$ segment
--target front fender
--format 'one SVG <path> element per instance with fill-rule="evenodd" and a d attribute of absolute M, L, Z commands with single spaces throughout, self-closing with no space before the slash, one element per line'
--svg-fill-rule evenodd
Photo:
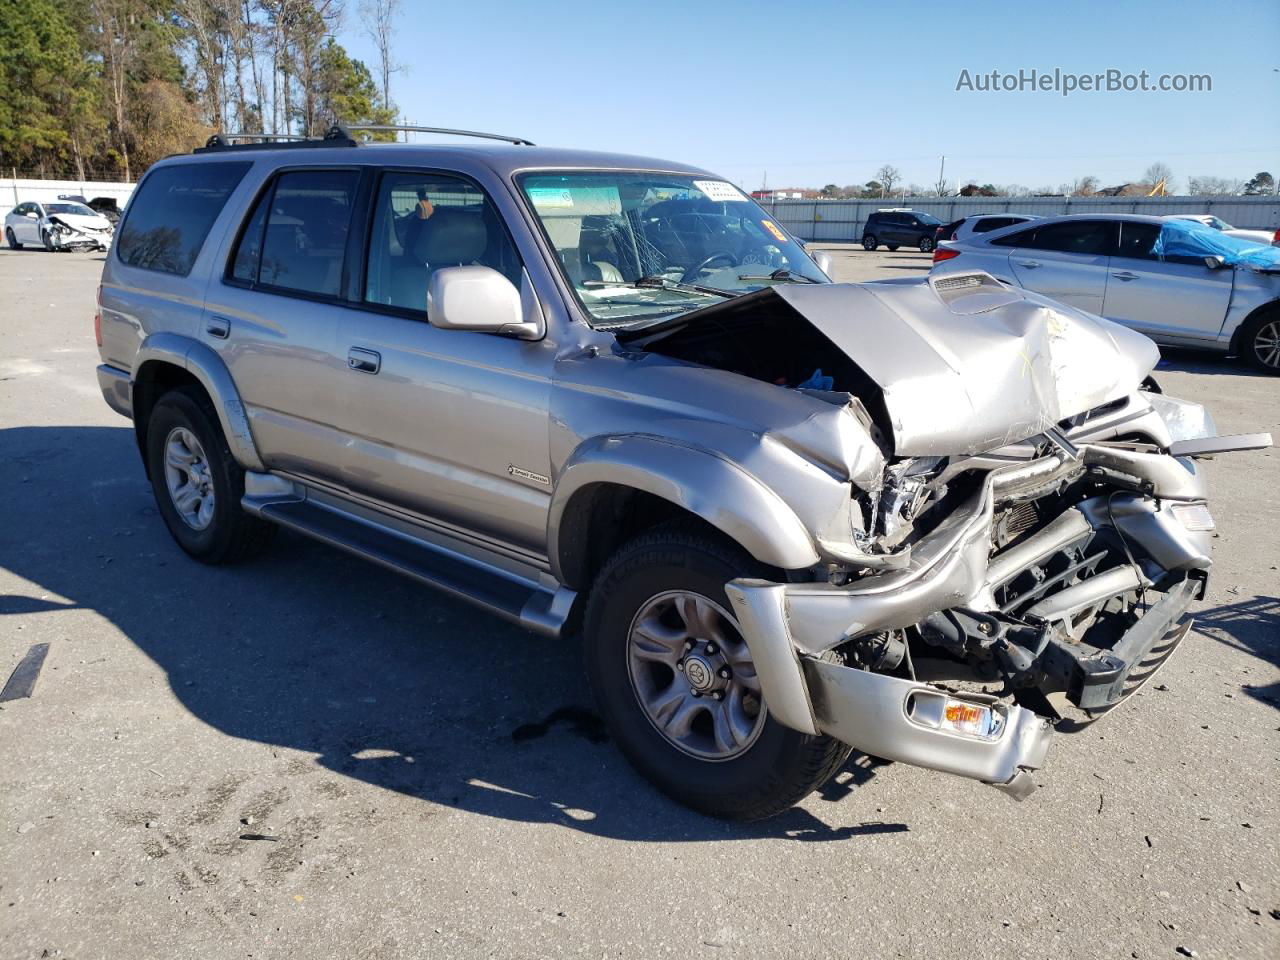
<path fill-rule="evenodd" d="M 133 369 L 133 385 L 137 383 L 148 362 L 162 362 L 180 367 L 195 377 L 209 394 L 233 457 L 246 469 L 261 472 L 266 469 L 258 453 L 252 434 L 248 416 L 232 377 L 221 357 L 207 345 L 195 339 L 175 333 L 157 332 L 146 337 L 140 347 Z M 134 398 L 134 411 L 138 407 Z"/>
<path fill-rule="evenodd" d="M 810 535 L 798 517 L 783 500 L 738 465 L 709 450 L 669 438 L 646 435 L 625 435 L 591 438 L 580 445 L 559 473 L 548 519 L 549 554 L 557 576 L 562 576 L 561 560 L 572 546 L 560 540 L 574 496 L 594 484 L 618 485 L 649 493 L 688 510 L 724 533 L 761 562 L 784 570 L 801 569 L 818 563 L 820 559 Z"/>

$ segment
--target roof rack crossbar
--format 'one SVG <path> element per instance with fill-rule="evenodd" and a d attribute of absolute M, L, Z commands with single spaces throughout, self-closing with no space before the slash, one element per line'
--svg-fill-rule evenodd
<path fill-rule="evenodd" d="M 194 149 L 194 153 L 229 150 L 255 150 L 295 148 L 356 146 L 358 142 L 346 132 L 335 126 L 329 129 L 322 138 L 291 134 L 256 132 L 217 133 L 209 137 L 204 146 Z"/>
<path fill-rule="evenodd" d="M 534 146 L 533 142 L 523 138 L 492 133 L 413 125 L 351 124 L 336 125 L 345 131 L 400 132 L 417 132 L 480 138 L 501 141 L 524 146 Z"/>

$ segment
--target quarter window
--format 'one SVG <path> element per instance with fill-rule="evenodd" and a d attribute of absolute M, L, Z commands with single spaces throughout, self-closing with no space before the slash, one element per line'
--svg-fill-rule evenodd
<path fill-rule="evenodd" d="M 165 166 L 150 173 L 140 186 L 119 233 L 115 246 L 117 258 L 126 265 L 182 276 L 189 274 L 211 228 L 230 195 L 250 167 L 248 162 L 208 162 Z"/>
<path fill-rule="evenodd" d="M 366 301 L 425 313 L 428 284 L 436 270 L 454 266 L 477 265 L 492 267 L 518 286 L 523 266 L 497 211 L 482 189 L 458 177 L 432 173 L 387 173 L 382 176 L 375 198 L 365 293 Z"/>

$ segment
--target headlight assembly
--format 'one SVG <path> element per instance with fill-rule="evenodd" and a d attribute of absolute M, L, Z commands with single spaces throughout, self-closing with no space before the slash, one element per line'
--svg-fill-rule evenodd
<path fill-rule="evenodd" d="M 1140 391 L 1141 395 L 1164 421 L 1169 431 L 1172 442 L 1217 436 L 1218 432 L 1212 417 L 1203 405 L 1179 399 L 1162 394 L 1157 394 Z"/>

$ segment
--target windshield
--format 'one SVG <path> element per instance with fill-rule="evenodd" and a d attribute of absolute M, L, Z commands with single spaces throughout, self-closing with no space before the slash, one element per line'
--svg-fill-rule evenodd
<path fill-rule="evenodd" d="M 941 221 L 937 218 L 929 214 L 918 212 L 914 214 L 922 224 L 929 225 L 941 225 Z"/>
<path fill-rule="evenodd" d="M 520 186 L 547 235 L 578 298 L 597 326 L 628 326 L 682 313 L 775 284 L 794 282 L 829 282 L 807 254 L 751 199 L 727 182 L 688 175 L 619 170 L 588 173 L 527 174 L 519 178 Z"/>
<path fill-rule="evenodd" d="M 60 214 L 70 214 L 88 216 L 96 216 L 95 212 L 86 206 L 82 204 L 74 202 L 58 202 L 43 205 L 47 215 Z"/>

